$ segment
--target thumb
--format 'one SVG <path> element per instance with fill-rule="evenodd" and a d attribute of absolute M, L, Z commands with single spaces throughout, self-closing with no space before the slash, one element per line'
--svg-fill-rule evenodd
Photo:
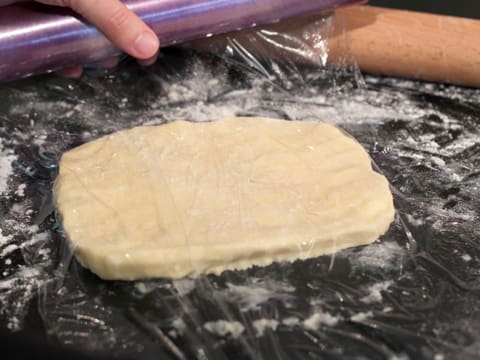
<path fill-rule="evenodd" d="M 158 38 L 152 30 L 138 17 L 119 0 L 38 0 L 46 4 L 70 7 L 105 34 L 114 44 L 132 56 L 139 59 L 150 59 L 157 53 L 159 46 L 159 42 Z"/>

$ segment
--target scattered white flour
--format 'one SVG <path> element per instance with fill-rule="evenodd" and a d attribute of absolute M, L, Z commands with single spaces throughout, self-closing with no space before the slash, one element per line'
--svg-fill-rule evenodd
<path fill-rule="evenodd" d="M 266 330 L 269 329 L 275 331 L 280 323 L 276 320 L 272 319 L 260 319 L 259 320 L 255 320 L 252 324 L 256 332 L 256 335 L 259 337 L 263 336 Z"/>
<path fill-rule="evenodd" d="M 184 296 L 190 293 L 195 287 L 195 279 L 185 278 L 184 279 L 180 279 L 174 280 L 172 282 L 173 286 L 176 290 L 179 296 Z"/>
<path fill-rule="evenodd" d="M 242 311 L 246 311 L 254 309 L 258 309 L 258 305 L 262 304 L 275 296 L 271 291 L 261 287 L 246 286 L 234 285 L 229 283 L 227 284 L 228 292 L 232 298 L 236 299 L 240 306 Z"/>
<path fill-rule="evenodd" d="M 144 282 L 136 282 L 134 286 L 136 291 L 140 294 L 143 295 L 148 294 L 149 292 L 149 290 Z"/>
<path fill-rule="evenodd" d="M 172 326 L 175 330 L 173 333 L 175 336 L 180 335 L 184 333 L 187 327 L 187 326 L 183 319 L 181 318 L 177 318 L 172 322 Z"/>
<path fill-rule="evenodd" d="M 364 270 L 380 268 L 387 271 L 398 269 L 401 265 L 403 256 L 405 255 L 406 250 L 395 242 L 387 242 L 384 241 L 380 242 L 376 242 L 363 248 L 359 252 L 354 249 L 344 252 L 345 256 L 347 256 L 352 266 L 353 270 Z"/>
<path fill-rule="evenodd" d="M 0 258 L 2 258 L 6 256 L 19 249 L 23 249 L 30 246 L 34 245 L 40 242 L 44 242 L 48 240 L 49 240 L 50 236 L 49 232 L 46 231 L 41 233 L 33 234 L 29 240 L 25 241 L 18 245 L 14 244 L 11 244 L 3 248 L 0 252 Z"/>
<path fill-rule="evenodd" d="M 168 289 L 172 290 L 173 288 L 173 284 L 169 282 L 160 281 L 154 280 L 150 280 L 152 281 L 147 281 L 141 282 L 139 281 L 135 282 L 134 286 L 135 290 L 140 297 L 141 297 L 150 293 L 158 289 Z"/>
<path fill-rule="evenodd" d="M 261 337 L 264 336 L 267 329 L 276 331 L 280 324 L 290 328 L 300 326 L 307 330 L 317 330 L 323 325 L 330 326 L 334 326 L 338 324 L 338 322 L 344 320 L 339 316 L 334 316 L 328 313 L 315 311 L 311 316 L 303 321 L 296 317 L 288 317 L 280 321 L 273 319 L 262 318 L 252 321 L 252 325 L 257 337 Z M 214 322 L 208 322 L 204 324 L 204 328 L 210 332 L 222 337 L 229 336 L 236 338 L 240 336 L 244 332 L 245 328 L 241 323 L 234 321 L 228 321 L 221 320 Z M 174 335 L 181 333 L 185 330 L 185 325 L 181 319 L 176 319 L 172 325 L 176 329 Z M 372 315 L 369 311 L 368 313 L 360 313 L 350 318 L 355 321 L 360 321 Z"/>
<path fill-rule="evenodd" d="M 4 236 L 0 229 L 0 248 L 6 245 L 7 245 L 13 240 L 13 236 L 9 235 L 8 236 Z"/>
<path fill-rule="evenodd" d="M 25 195 L 26 184 L 20 184 L 15 192 L 16 195 L 20 197 L 24 197 Z"/>
<path fill-rule="evenodd" d="M 228 289 L 223 292 L 222 296 L 231 301 L 235 301 L 240 307 L 241 311 L 247 311 L 257 309 L 259 309 L 259 305 L 266 302 L 271 299 L 281 299 L 285 302 L 288 302 L 292 297 L 291 293 L 295 291 L 294 287 L 286 283 L 271 281 L 263 281 L 259 279 L 253 279 L 252 284 L 247 286 L 239 285 L 234 285 L 230 283 L 226 284 Z"/>
<path fill-rule="evenodd" d="M 220 320 L 213 322 L 208 322 L 204 324 L 204 328 L 211 333 L 223 337 L 228 335 L 233 338 L 237 338 L 243 333 L 245 329 L 243 325 L 237 321 L 233 321 Z"/>
<path fill-rule="evenodd" d="M 408 224 L 410 224 L 416 227 L 422 226 L 425 225 L 425 220 L 422 218 L 416 218 L 413 216 L 409 214 L 404 214 L 405 218 L 408 220 Z"/>
<path fill-rule="evenodd" d="M 5 193 L 7 190 L 8 180 L 11 175 L 13 174 L 12 162 L 17 158 L 11 150 L 4 148 L 3 141 L 0 137 L 0 194 Z"/>
<path fill-rule="evenodd" d="M 206 104 L 200 101 L 194 109 L 179 107 L 174 110 L 173 109 L 167 114 L 163 113 L 159 111 L 157 115 L 161 115 L 169 121 L 173 121 L 179 119 L 184 119 L 192 121 L 201 122 L 221 119 L 234 117 L 236 113 L 241 111 L 243 107 L 233 104 L 223 105 L 213 104 Z M 155 120 L 149 120 L 142 122 L 142 125 L 158 125 L 160 116 Z"/>
<path fill-rule="evenodd" d="M 43 134 L 44 135 L 40 135 L 33 140 L 33 144 L 38 145 L 36 146 L 41 146 L 45 144 L 47 137 L 47 135 Z"/>
<path fill-rule="evenodd" d="M 389 280 L 387 281 L 379 282 L 372 285 L 368 287 L 367 292 L 368 290 L 368 295 L 365 296 L 360 299 L 361 302 L 368 304 L 381 302 L 383 299 L 381 292 L 387 290 L 393 283 L 393 281 Z"/>
<path fill-rule="evenodd" d="M 52 260 L 49 255 L 50 249 L 46 248 L 39 248 L 38 245 L 42 243 L 50 240 L 50 232 L 39 232 L 38 226 L 28 226 L 26 221 L 23 221 L 24 207 L 17 204 L 15 209 L 20 215 L 17 220 L 13 221 L 9 219 L 5 220 L 6 229 L 10 231 L 15 231 L 15 237 L 12 235 L 7 236 L 0 234 L 0 257 L 8 267 L 6 271 L 2 274 L 3 278 L 0 281 L 0 312 L 7 322 L 5 326 L 14 331 L 21 329 L 31 301 L 37 294 L 37 289 L 51 279 L 45 278 L 42 272 L 42 265 L 48 266 Z M 35 266 L 19 266 L 14 264 L 11 258 L 5 257 L 20 249 L 24 250 L 35 258 Z"/>
<path fill-rule="evenodd" d="M 308 330 L 318 330 L 321 325 L 334 326 L 341 320 L 341 317 L 337 317 L 330 315 L 332 314 L 321 312 L 316 312 L 308 318 L 303 321 L 303 326 Z"/>
<path fill-rule="evenodd" d="M 174 280 L 170 282 L 166 282 L 161 280 L 139 281 L 135 282 L 134 286 L 135 290 L 139 296 L 143 296 L 148 294 L 158 289 L 168 289 L 174 292 L 181 297 L 189 294 L 195 287 L 195 280 L 190 278 L 186 278 L 182 279 Z"/>
<path fill-rule="evenodd" d="M 27 228 L 27 232 L 30 234 L 34 234 L 38 232 L 40 231 L 38 230 L 40 230 L 38 225 L 32 225 L 28 227 Z"/>
<path fill-rule="evenodd" d="M 6 256 L 11 254 L 12 252 L 16 251 L 19 247 L 19 246 L 14 244 L 10 244 L 3 248 L 1 252 L 0 253 L 0 258 L 2 258 Z"/>
<path fill-rule="evenodd" d="M 282 320 L 282 324 L 289 327 L 299 326 L 301 322 L 299 318 L 295 317 L 288 317 Z"/>
<path fill-rule="evenodd" d="M 34 268 L 28 267 L 20 267 L 14 274 L 0 281 L 0 312 L 2 315 L 6 315 L 7 322 L 6 324 L 7 328 L 13 331 L 19 330 L 22 328 L 23 320 L 26 315 L 29 303 L 37 293 L 36 291 L 42 282 L 39 278 L 40 274 L 39 271 Z"/>
<path fill-rule="evenodd" d="M 439 167 L 444 167 L 446 164 L 446 162 L 442 159 L 436 156 L 432 156 L 431 159 L 432 163 L 438 166 Z"/>
<path fill-rule="evenodd" d="M 367 319 L 372 317 L 373 315 L 371 311 L 367 311 L 369 312 L 361 312 L 354 315 L 350 317 L 350 320 L 356 322 L 361 322 Z"/>
<path fill-rule="evenodd" d="M 21 267 L 17 273 L 13 276 L 3 280 L 0 283 L 0 290 L 15 291 L 15 287 L 24 280 L 27 280 L 34 277 L 38 275 L 38 271 L 36 269 L 25 267 Z"/>

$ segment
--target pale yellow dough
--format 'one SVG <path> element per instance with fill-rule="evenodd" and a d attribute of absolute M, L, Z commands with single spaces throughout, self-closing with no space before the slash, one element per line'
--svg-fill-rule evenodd
<path fill-rule="evenodd" d="M 370 158 L 360 144 L 331 125 L 305 121 L 289 121 L 261 118 L 234 118 L 215 122 L 197 123 L 178 121 L 159 126 L 140 127 L 118 132 L 66 152 L 61 159 L 59 175 L 54 186 L 55 201 L 68 239 L 74 247 L 77 260 L 102 278 L 128 280 L 153 277 L 179 278 L 188 275 L 206 273 L 219 273 L 227 269 L 241 269 L 256 265 L 264 266 L 276 261 L 293 261 L 331 253 L 349 247 L 371 243 L 387 230 L 394 217 L 394 207 L 387 179 L 372 170 Z"/>

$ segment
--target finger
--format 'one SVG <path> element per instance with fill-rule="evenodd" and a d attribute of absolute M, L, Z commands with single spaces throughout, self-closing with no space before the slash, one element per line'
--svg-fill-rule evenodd
<path fill-rule="evenodd" d="M 117 0 L 41 0 L 41 2 L 53 5 L 68 6 L 78 13 L 104 33 L 114 44 L 132 56 L 144 60 L 152 58 L 158 50 L 159 46 L 159 42 L 158 38 L 152 30 L 138 17 L 121 2 Z"/>
<path fill-rule="evenodd" d="M 70 67 L 72 68 L 67 68 L 57 71 L 57 74 L 62 77 L 69 78 L 74 78 L 72 79 L 80 78 L 82 74 L 83 70 L 82 67 Z"/>
<path fill-rule="evenodd" d="M 158 57 L 158 51 L 154 56 L 149 59 L 142 60 L 138 60 L 139 64 L 143 66 L 148 66 L 152 65 L 157 61 Z"/>

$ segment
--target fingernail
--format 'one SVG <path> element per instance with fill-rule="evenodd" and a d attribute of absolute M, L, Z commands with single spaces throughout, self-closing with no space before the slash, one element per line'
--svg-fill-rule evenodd
<path fill-rule="evenodd" d="M 159 45 L 159 41 L 157 37 L 152 32 L 146 31 L 138 36 L 135 41 L 134 46 L 138 54 L 142 58 L 150 58 L 155 54 L 158 49 Z"/>

